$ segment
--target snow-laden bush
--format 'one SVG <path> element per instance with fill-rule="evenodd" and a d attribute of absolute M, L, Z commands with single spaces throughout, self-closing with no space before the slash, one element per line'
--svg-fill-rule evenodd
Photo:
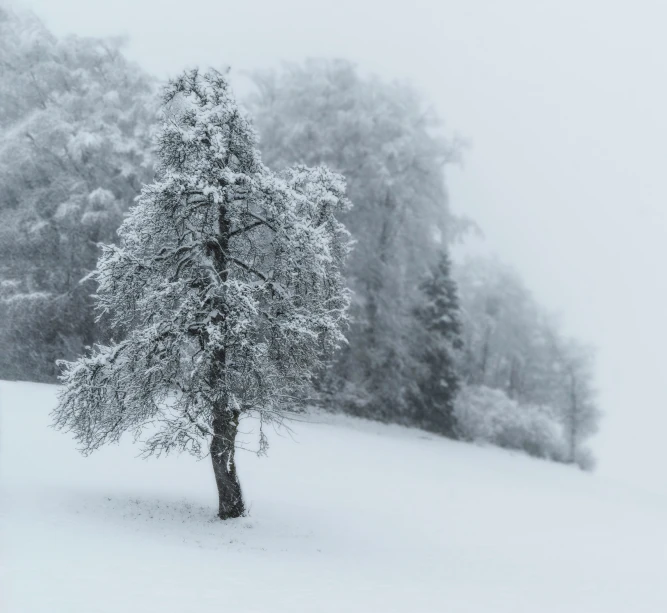
<path fill-rule="evenodd" d="M 546 458 L 558 461 L 565 461 L 568 456 L 561 426 L 551 417 L 546 409 L 533 405 L 523 405 L 511 399 L 502 391 L 484 386 L 467 386 L 460 391 L 455 402 L 454 414 L 458 436 L 464 440 L 489 443 L 504 448 L 521 450 L 533 456 Z"/>

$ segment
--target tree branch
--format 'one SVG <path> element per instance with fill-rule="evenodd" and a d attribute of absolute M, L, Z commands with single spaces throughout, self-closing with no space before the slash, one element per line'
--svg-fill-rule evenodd
<path fill-rule="evenodd" d="M 261 225 L 266 225 L 265 221 L 257 221 L 253 223 L 241 228 L 239 228 L 229 233 L 230 238 L 236 235 L 247 232 Z"/>
<path fill-rule="evenodd" d="M 241 261 L 231 256 L 227 256 L 228 260 L 236 264 L 248 272 L 254 274 L 264 281 L 269 281 L 267 276 Z"/>

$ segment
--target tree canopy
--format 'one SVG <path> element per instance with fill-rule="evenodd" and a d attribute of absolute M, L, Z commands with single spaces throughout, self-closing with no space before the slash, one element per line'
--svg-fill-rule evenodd
<path fill-rule="evenodd" d="M 138 194 L 142 183 L 151 178 L 153 161 L 150 135 L 156 110 L 152 80 L 122 55 L 120 41 L 79 37 L 55 38 L 35 16 L 0 8 L 0 132 L 0 345 L 7 349 L 0 352 L 0 377 L 46 381 L 55 380 L 57 358 L 72 358 L 101 335 L 94 323 L 91 300 L 92 286 L 79 284 L 82 278 L 94 268 L 100 242 L 113 242 L 124 213 Z"/>

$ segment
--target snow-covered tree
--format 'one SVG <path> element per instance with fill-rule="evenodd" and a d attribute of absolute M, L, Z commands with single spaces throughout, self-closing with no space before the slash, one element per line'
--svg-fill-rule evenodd
<path fill-rule="evenodd" d="M 357 243 L 345 271 L 354 295 L 351 311 L 352 326 L 348 346 L 336 356 L 335 364 L 319 382 L 329 406 L 373 418 L 403 422 L 411 421 L 411 394 L 418 351 L 412 329 L 419 294 L 417 287 L 421 274 L 430 266 L 451 229 L 444 167 L 456 157 L 456 147 L 444 135 L 437 119 L 410 85 L 365 75 L 348 61 L 314 60 L 255 75 L 256 92 L 249 100 L 261 139 L 263 155 L 271 164 L 280 167 L 295 163 L 324 164 L 345 175 L 354 208 L 343 219 Z"/>
<path fill-rule="evenodd" d="M 420 368 L 416 377 L 417 391 L 413 394 L 414 416 L 415 423 L 423 427 L 435 430 L 449 436 L 455 436 L 453 412 L 454 400 L 460 384 L 457 369 L 457 354 L 462 347 L 461 326 L 457 288 L 451 276 L 449 255 L 444 248 L 432 269 L 419 286 L 422 297 L 422 301 L 416 310 L 416 316 L 421 328 L 421 340 L 418 361 Z"/>
<path fill-rule="evenodd" d="M 597 403 L 597 396 L 593 385 L 594 353 L 592 349 L 572 339 L 564 340 L 556 337 L 554 351 L 558 358 L 555 370 L 558 377 L 557 394 L 553 404 L 558 408 L 556 416 L 563 428 L 567 447 L 567 461 L 576 464 L 585 469 L 593 469 L 595 461 L 590 451 L 585 445 L 587 439 L 597 432 L 601 415 Z"/>
<path fill-rule="evenodd" d="M 461 299 L 465 347 L 460 366 L 462 376 L 466 382 L 502 390 L 511 398 L 534 404 L 549 404 L 554 396 L 554 386 L 561 385 L 553 364 L 559 359 L 555 348 L 560 342 L 560 334 L 556 319 L 539 304 L 516 272 L 493 257 L 470 257 L 453 267 Z"/>
<path fill-rule="evenodd" d="M 454 266 L 462 304 L 464 348 L 460 355 L 459 370 L 462 378 L 469 386 L 500 391 L 513 402 L 512 406 L 530 415 L 539 410 L 540 420 L 550 420 L 561 439 L 560 449 L 568 451 L 546 454 L 561 461 L 575 463 L 584 468 L 591 468 L 594 462 L 585 444 L 586 439 L 596 432 L 600 418 L 594 391 L 593 353 L 580 343 L 564 336 L 556 319 L 538 303 L 517 274 L 495 258 L 473 257 Z M 502 412 L 494 411 L 499 421 Z"/>
<path fill-rule="evenodd" d="M 55 36 L 33 15 L 0 7 L 0 211 L 0 377 L 47 381 L 56 380 L 56 358 L 72 359 L 101 335 L 94 322 L 90 285 L 79 281 L 94 268 L 99 252 L 98 243 L 114 241 L 123 215 L 140 191 L 141 184 L 152 179 L 151 131 L 158 103 L 150 78 L 124 57 L 118 40 Z"/>
<path fill-rule="evenodd" d="M 148 455 L 183 449 L 199 456 L 210 452 L 219 495 L 219 516 L 224 519 L 241 515 L 245 508 L 234 461 L 235 441 L 240 417 L 254 413 L 262 423 L 297 409 L 301 391 L 324 358 L 344 341 L 343 332 L 349 298 L 339 269 L 350 247 L 347 233 L 335 215 L 348 208 L 343 178 L 327 169 L 298 166 L 274 175 L 261 161 L 253 127 L 238 108 L 224 75 L 212 70 L 203 75 L 196 70 L 182 75 L 165 88 L 162 125 L 159 135 L 157 181 L 146 187 L 120 229 L 120 246 L 105 246 L 96 271 L 98 307 L 124 339 L 107 346 L 97 346 L 91 355 L 64 365 L 63 386 L 55 416 L 56 427 L 73 431 L 83 450 L 89 452 L 131 430 L 138 436 L 149 426 L 153 428 L 143 447 Z M 260 434 L 260 450 L 267 439 Z"/>

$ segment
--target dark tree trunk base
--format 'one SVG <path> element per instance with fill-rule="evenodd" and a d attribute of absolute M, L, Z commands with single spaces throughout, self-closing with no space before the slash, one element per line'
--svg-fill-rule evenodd
<path fill-rule="evenodd" d="M 219 505 L 218 515 L 222 520 L 244 516 L 245 510 L 241 487 L 237 476 L 234 456 L 235 452 L 235 440 L 238 428 L 239 412 L 222 412 L 213 420 L 213 429 L 214 435 L 211 445 L 210 452 L 218 491 Z"/>

